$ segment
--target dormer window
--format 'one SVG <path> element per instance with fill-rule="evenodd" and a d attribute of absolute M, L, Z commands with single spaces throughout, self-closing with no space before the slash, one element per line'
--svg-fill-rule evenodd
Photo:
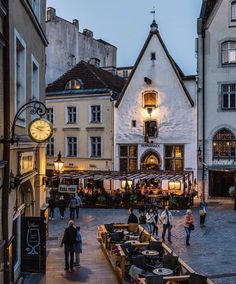
<path fill-rule="evenodd" d="M 222 53 L 222 64 L 235 64 L 236 62 L 236 41 L 228 41 L 223 43 L 222 44 L 222 49 L 221 47 Z"/>
<path fill-rule="evenodd" d="M 65 88 L 65 90 L 72 90 L 70 89 L 74 90 L 78 90 L 81 89 L 82 85 L 81 81 L 78 79 L 73 79 L 71 80 L 70 80 L 66 83 Z"/>
<path fill-rule="evenodd" d="M 157 106 L 157 93 L 154 91 L 148 91 L 143 94 L 143 107 L 146 108 L 156 108 Z"/>
<path fill-rule="evenodd" d="M 235 1 L 231 3 L 231 21 L 236 21 L 236 1 Z"/>

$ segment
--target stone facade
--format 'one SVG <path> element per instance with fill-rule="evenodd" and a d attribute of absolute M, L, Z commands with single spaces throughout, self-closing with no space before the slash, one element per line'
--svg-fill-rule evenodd
<path fill-rule="evenodd" d="M 198 23 L 198 71 L 199 75 L 198 86 L 198 133 L 199 165 L 199 185 L 205 197 L 212 196 L 228 196 L 228 190 L 230 186 L 234 185 L 234 171 L 236 170 L 235 159 L 235 138 L 231 141 L 226 137 L 224 139 L 222 135 L 232 134 L 236 138 L 235 118 L 236 108 L 234 101 L 236 97 L 234 89 L 236 85 L 236 60 L 234 58 L 236 55 L 235 47 L 230 50 L 224 51 L 224 44 L 230 42 L 234 43 L 236 40 L 236 25 L 233 16 L 233 1 L 224 0 L 222 1 L 204 1 Z M 229 134 L 223 134 L 219 136 L 221 141 L 215 141 L 216 135 L 222 131 L 227 130 Z M 232 54 L 232 62 L 225 62 L 226 58 L 228 52 Z M 231 98 L 229 92 L 230 85 L 232 85 Z M 226 87 L 226 92 L 222 89 Z"/>
<path fill-rule="evenodd" d="M 47 61 L 46 82 L 48 84 L 54 81 L 67 71 L 71 69 L 74 65 L 83 60 L 87 62 L 92 61 L 96 61 L 97 66 L 104 67 L 116 67 L 116 58 L 117 48 L 101 39 L 96 40 L 93 36 L 93 32 L 85 28 L 82 33 L 79 30 L 79 23 L 77 19 L 74 19 L 72 23 L 68 22 L 68 21 L 57 16 L 55 9 L 50 7 L 47 12 L 46 30 L 46 34 L 49 41 L 49 45 L 46 50 Z"/>
<path fill-rule="evenodd" d="M 137 161 L 136 170 L 142 169 L 145 156 L 152 152 L 158 161 L 156 166 L 161 170 L 168 170 L 165 161 L 165 156 L 166 146 L 182 145 L 184 150 L 183 165 L 182 170 L 189 170 L 193 171 L 195 177 L 197 168 L 196 153 L 196 144 L 197 140 L 196 131 L 196 104 L 195 77 L 191 76 L 187 77 L 183 75 L 169 54 L 154 23 L 151 31 L 138 58 L 126 85 L 116 105 L 114 126 L 115 140 L 115 152 L 114 156 L 115 164 L 115 170 L 122 170 L 120 157 L 122 156 L 121 149 L 122 145 L 137 145 L 137 153 L 136 157 Z M 145 93 L 152 93 L 156 94 L 157 100 L 157 105 L 153 107 L 144 107 L 144 97 Z M 150 135 L 154 137 L 147 137 L 145 126 L 148 121 L 156 121 L 157 125 L 157 135 Z M 162 188 L 168 189 L 168 184 L 162 184 Z"/>

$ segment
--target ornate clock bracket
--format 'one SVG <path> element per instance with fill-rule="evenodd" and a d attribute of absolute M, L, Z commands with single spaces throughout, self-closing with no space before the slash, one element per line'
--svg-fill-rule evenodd
<path fill-rule="evenodd" d="M 0 138 L 0 143 L 9 143 L 13 145 L 16 143 L 18 146 L 19 140 L 19 136 L 18 138 L 15 134 L 15 129 L 16 123 L 22 113 L 28 109 L 30 109 L 30 114 L 33 115 L 37 114 L 39 117 L 43 117 L 46 114 L 47 110 L 45 104 L 39 101 L 31 101 L 27 103 L 20 107 L 15 116 L 12 124 L 11 131 L 11 137 L 10 139 Z"/>

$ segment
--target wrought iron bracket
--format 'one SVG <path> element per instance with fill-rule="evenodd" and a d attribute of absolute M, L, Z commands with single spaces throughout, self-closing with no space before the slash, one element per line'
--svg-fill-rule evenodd
<path fill-rule="evenodd" d="M 47 108 L 45 104 L 39 101 L 31 101 L 24 104 L 24 105 L 20 107 L 15 116 L 11 127 L 11 135 L 10 139 L 2 138 L 0 138 L 0 143 L 9 143 L 13 145 L 14 145 L 16 142 L 17 146 L 20 140 L 15 133 L 15 131 L 16 123 L 22 113 L 28 109 L 30 109 L 30 114 L 33 115 L 38 115 L 39 117 L 43 117 L 46 113 L 47 112 Z"/>

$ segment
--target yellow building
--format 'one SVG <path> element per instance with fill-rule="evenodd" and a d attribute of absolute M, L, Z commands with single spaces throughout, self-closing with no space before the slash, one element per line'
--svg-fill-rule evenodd
<path fill-rule="evenodd" d="M 113 170 L 113 147 L 114 143 L 113 126 L 113 102 L 119 94 L 124 86 L 125 80 L 91 64 L 82 61 L 73 68 L 47 87 L 46 92 L 46 103 L 48 110 L 48 119 L 54 124 L 54 135 L 50 140 L 47 147 L 47 170 L 53 170 L 53 162 L 60 150 L 64 164 L 64 172 L 83 170 L 104 171 Z M 106 187 L 106 184 L 101 185 Z"/>
<path fill-rule="evenodd" d="M 20 277 L 22 264 L 21 251 L 21 224 L 22 216 L 40 216 L 45 200 L 45 187 L 42 182 L 45 175 L 45 150 L 46 144 L 39 144 L 34 142 L 29 138 L 28 131 L 28 125 L 37 115 L 30 112 L 30 108 L 24 108 L 23 106 L 31 101 L 44 101 L 45 93 L 45 48 L 48 43 L 45 34 L 45 22 L 46 0 L 27 0 L 15 1 L 5 0 L 0 2 L 0 12 L 2 24 L 0 26 L 1 39 L 0 42 L 0 54 L 4 53 L 0 58 L 0 179 L 0 214 L 1 218 L 0 225 L 0 284 L 16 283 Z M 17 117 L 16 115 L 22 107 L 22 112 Z"/>

